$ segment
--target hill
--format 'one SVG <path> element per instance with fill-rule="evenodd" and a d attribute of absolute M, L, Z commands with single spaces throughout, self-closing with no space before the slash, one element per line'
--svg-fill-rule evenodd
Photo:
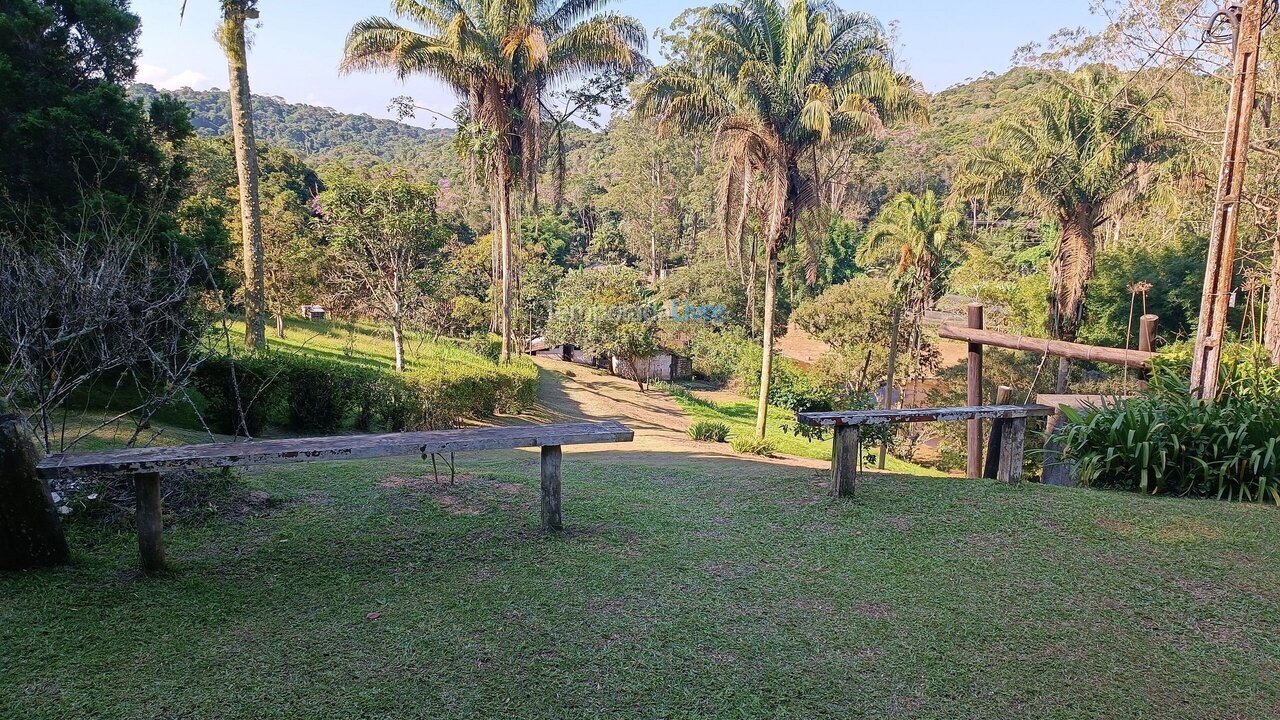
<path fill-rule="evenodd" d="M 321 159 L 358 159 L 361 155 L 388 162 L 404 162 L 421 154 L 427 145 L 436 151 L 452 137 L 453 129 L 427 129 L 391 120 L 375 118 L 366 114 L 347 114 L 328 108 L 289 102 L 279 97 L 258 95 L 254 99 L 255 128 L 259 141 L 269 145 L 287 148 Z M 212 136 L 230 133 L 230 115 L 227 92 L 219 90 L 200 91 L 184 88 L 166 92 L 184 101 L 192 110 L 194 126 L 199 134 Z M 148 84 L 135 84 L 129 89 L 132 96 L 147 99 L 163 92 Z"/>

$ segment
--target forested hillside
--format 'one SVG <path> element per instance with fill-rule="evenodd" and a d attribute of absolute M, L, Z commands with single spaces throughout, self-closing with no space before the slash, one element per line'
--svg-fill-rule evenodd
<path fill-rule="evenodd" d="M 403 162 L 421 154 L 424 143 L 445 143 L 453 135 L 449 129 L 429 129 L 390 120 L 374 118 L 368 115 L 342 113 L 329 108 L 290 102 L 280 97 L 257 95 L 253 104 L 255 128 L 259 140 L 268 145 L 282 147 L 325 159 L 357 159 L 363 156 L 383 162 Z M 176 91 L 162 91 L 183 101 L 191 110 L 193 124 L 198 134 L 215 136 L 231 133 L 228 94 L 218 89 L 202 91 L 185 88 Z M 162 92 L 147 84 L 135 84 L 130 87 L 131 95 L 149 100 Z"/>

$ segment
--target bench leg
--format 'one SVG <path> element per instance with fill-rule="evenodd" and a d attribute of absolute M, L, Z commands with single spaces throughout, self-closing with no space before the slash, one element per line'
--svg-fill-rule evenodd
<path fill-rule="evenodd" d="M 562 450 L 561 446 L 542 446 L 541 451 L 541 526 L 543 530 L 552 531 L 562 530 L 561 499 L 561 472 Z"/>
<path fill-rule="evenodd" d="M 1014 418 L 1008 420 L 1002 432 L 999 465 L 997 480 L 1011 485 L 1019 483 L 1022 478 L 1025 450 L 1025 442 L 1027 422 L 1027 418 Z"/>
<path fill-rule="evenodd" d="M 855 490 L 860 447 L 859 431 L 857 427 L 840 426 L 835 429 L 832 458 L 832 491 L 834 497 L 853 497 Z"/>
<path fill-rule="evenodd" d="M 136 502 L 135 521 L 137 525 L 140 557 L 142 570 L 148 573 L 154 573 L 164 571 L 166 567 L 162 533 L 163 529 L 161 498 L 161 486 L 159 473 L 140 473 L 133 476 L 135 488 Z"/>

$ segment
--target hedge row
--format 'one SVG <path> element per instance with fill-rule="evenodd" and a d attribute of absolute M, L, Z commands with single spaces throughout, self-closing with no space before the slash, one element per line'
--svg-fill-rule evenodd
<path fill-rule="evenodd" d="M 234 357 L 219 356 L 204 361 L 193 380 L 196 388 L 207 401 L 204 416 L 211 430 L 226 434 L 258 434 L 268 425 L 280 425 L 295 431 L 327 433 L 347 427 L 363 431 L 378 429 L 394 431 L 436 429 L 454 426 L 464 418 L 488 417 L 497 412 L 520 412 L 536 402 L 537 367 L 523 357 L 506 366 L 481 362 L 469 364 L 430 364 L 401 373 L 308 355 L 267 351 Z"/>

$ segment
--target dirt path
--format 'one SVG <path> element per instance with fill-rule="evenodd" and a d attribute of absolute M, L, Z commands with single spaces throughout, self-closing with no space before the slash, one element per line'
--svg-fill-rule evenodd
<path fill-rule="evenodd" d="M 658 391 L 640 392 L 636 384 L 592 368 L 547 358 L 534 358 L 541 370 L 537 407 L 518 419 L 527 422 L 548 423 L 596 420 L 617 420 L 636 432 L 634 443 L 566 447 L 567 452 L 593 453 L 601 460 L 608 460 L 608 454 L 626 455 L 643 454 L 643 458 L 627 457 L 626 461 L 673 466 L 705 462 L 773 470 L 780 466 L 826 470 L 829 464 L 823 461 L 794 457 L 761 458 L 747 457 L 734 452 L 727 444 L 696 442 L 686 435 L 690 420 L 670 397 Z"/>

